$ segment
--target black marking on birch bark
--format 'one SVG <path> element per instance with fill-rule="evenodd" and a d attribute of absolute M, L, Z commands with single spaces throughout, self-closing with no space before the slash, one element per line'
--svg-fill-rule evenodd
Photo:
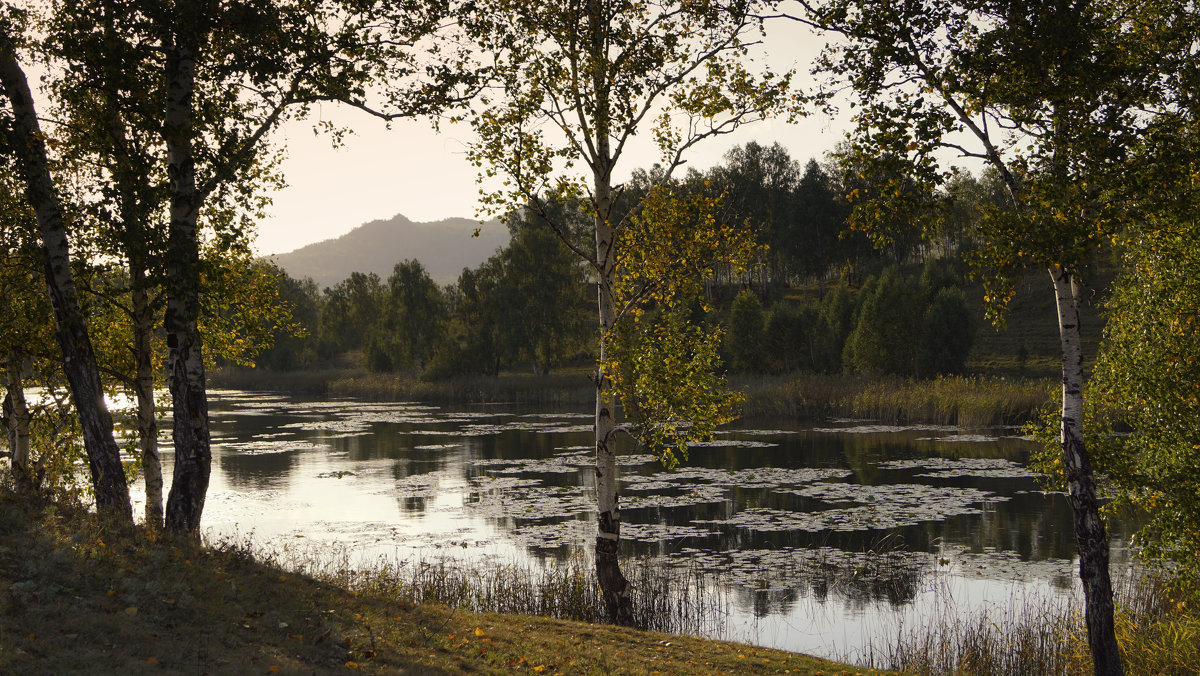
<path fill-rule="evenodd" d="M 619 535 L 620 527 L 620 519 L 619 508 L 615 508 L 600 514 L 598 528 L 600 532 L 615 534 Z"/>

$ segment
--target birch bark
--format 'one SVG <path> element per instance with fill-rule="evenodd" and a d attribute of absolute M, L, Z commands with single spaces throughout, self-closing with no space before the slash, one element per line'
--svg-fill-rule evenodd
<path fill-rule="evenodd" d="M 616 450 L 613 445 L 615 396 L 610 375 L 605 372 L 609 332 L 613 329 L 616 319 L 614 295 L 615 276 L 614 231 L 609 218 L 612 208 L 610 175 L 606 169 L 595 176 L 595 204 L 597 212 L 595 219 L 596 247 L 601 279 L 597 282 L 600 337 L 599 367 L 595 378 L 596 394 L 595 426 L 598 527 L 595 550 L 597 573 L 610 622 L 630 626 L 633 622 L 629 583 L 620 570 L 618 552 L 621 520 L 618 499 Z M 607 141 L 601 137 L 599 148 L 607 149 Z"/>
<path fill-rule="evenodd" d="M 1095 479 L 1083 437 L 1083 382 L 1082 355 L 1078 309 L 1078 285 L 1075 276 L 1059 266 L 1050 270 L 1056 296 L 1062 355 L 1062 391 L 1061 444 L 1077 547 L 1080 556 L 1079 573 L 1084 588 L 1086 625 L 1096 674 L 1115 676 L 1124 673 L 1115 633 L 1113 595 L 1109 569 L 1109 546 L 1105 526 L 1099 512 Z"/>
<path fill-rule="evenodd" d="M 196 52 L 191 46 L 179 44 L 172 39 L 167 41 L 166 78 L 168 89 L 164 121 L 168 160 L 168 175 L 170 195 L 170 219 L 168 241 L 167 283 L 169 290 L 164 324 L 167 335 L 169 383 L 173 409 L 173 439 L 175 454 L 172 484 L 166 506 L 166 526 L 168 530 L 198 537 L 211 469 L 211 450 L 204 365 L 202 358 L 202 339 L 197 327 L 199 312 L 199 255 L 197 223 L 201 198 L 196 185 L 193 114 L 192 108 L 195 84 Z"/>
<path fill-rule="evenodd" d="M 11 454 L 11 464 L 14 483 L 18 492 L 28 494 L 37 490 L 39 482 L 35 476 L 30 459 L 30 414 L 25 396 L 22 369 L 22 359 L 19 352 L 15 351 L 9 354 L 5 364 L 6 376 L 5 380 L 7 395 L 4 402 L 4 417 L 6 422 L 8 441 Z"/>
<path fill-rule="evenodd" d="M 145 283 L 145 269 L 131 261 L 130 268 L 133 317 L 133 343 L 135 359 L 135 389 L 137 404 L 137 426 L 139 438 L 139 448 L 142 458 L 146 495 L 145 522 L 153 528 L 161 528 L 163 524 L 163 483 L 161 462 L 157 437 L 158 433 L 154 384 L 152 336 L 154 324 Z"/>
<path fill-rule="evenodd" d="M 0 31 L 0 78 L 13 111 L 14 145 L 29 202 L 34 208 L 45 259 L 44 270 L 56 322 L 55 331 L 63 354 L 64 368 L 80 420 L 98 512 L 104 518 L 118 524 L 132 524 L 132 511 L 126 479 L 113 433 L 113 422 L 104 400 L 98 366 L 81 309 L 71 267 L 70 248 L 61 205 L 52 182 L 44 141 L 25 74 L 16 60 L 11 36 Z"/>

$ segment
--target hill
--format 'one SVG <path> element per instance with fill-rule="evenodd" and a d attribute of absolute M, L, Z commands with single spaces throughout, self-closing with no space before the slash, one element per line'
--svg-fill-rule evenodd
<path fill-rule="evenodd" d="M 506 227 L 494 220 L 481 224 L 476 219 L 452 218 L 434 222 L 416 223 L 399 214 L 389 219 L 371 221 L 337 238 L 311 244 L 288 253 L 268 257 L 294 278 L 312 277 L 321 288 L 336 284 L 354 272 L 376 273 L 386 280 L 396 263 L 409 259 L 419 260 L 438 284 L 447 284 L 456 280 L 464 267 L 476 267 L 508 242 L 509 237 Z M 472 236 L 477 228 L 481 231 L 478 237 Z"/>

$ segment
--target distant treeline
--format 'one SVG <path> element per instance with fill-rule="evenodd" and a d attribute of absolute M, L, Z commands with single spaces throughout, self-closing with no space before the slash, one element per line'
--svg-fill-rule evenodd
<path fill-rule="evenodd" d="M 722 221 L 751 229 L 760 245 L 754 263 L 745 270 L 721 269 L 705 283 L 707 310 L 698 306 L 692 320 L 724 331 L 723 356 L 726 367 L 738 373 L 851 372 L 926 376 L 963 371 L 976 327 L 962 283 L 961 253 L 973 246 L 971 222 L 989 205 L 1001 204 L 1000 192 L 988 180 L 962 175 L 945 195 L 929 196 L 941 205 L 937 240 L 923 239 L 914 223 L 911 237 L 894 237 L 881 248 L 850 227 L 848 196 L 867 187 L 852 168 L 810 160 L 803 168 L 780 146 L 751 143 L 728 152 L 724 163 L 705 172 L 692 171 L 677 181 L 683 189 L 721 195 Z M 291 370 L 348 359 L 374 372 L 403 372 L 431 379 L 468 375 L 492 375 L 515 370 L 544 374 L 567 364 L 589 364 L 595 361 L 595 275 L 571 248 L 586 250 L 587 215 L 579 204 L 553 205 L 580 226 L 564 240 L 529 210 L 506 218 L 512 240 L 478 268 L 463 270 L 456 283 L 440 289 L 418 261 L 399 261 L 388 278 L 358 272 L 323 291 L 310 279 L 296 280 L 281 274 L 280 296 L 291 308 L 298 336 L 281 330 L 257 363 L 270 370 Z M 622 191 L 627 203 L 658 178 L 652 170 L 636 173 Z"/>

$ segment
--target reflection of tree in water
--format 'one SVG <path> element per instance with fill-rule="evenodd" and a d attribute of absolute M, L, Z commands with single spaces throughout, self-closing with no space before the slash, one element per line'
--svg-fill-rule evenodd
<path fill-rule="evenodd" d="M 711 573 L 718 583 L 731 589 L 744 607 L 752 608 L 758 617 L 773 613 L 788 613 L 797 600 L 810 596 L 821 603 L 835 597 L 852 609 L 860 609 L 871 603 L 884 602 L 896 607 L 912 602 L 935 561 L 928 554 L 911 552 L 905 549 L 891 549 L 896 543 L 889 539 L 875 541 L 878 549 L 854 552 L 827 547 L 795 548 L 714 552 L 695 549 L 671 555 L 666 560 L 667 565 L 692 566 Z"/>
<path fill-rule="evenodd" d="M 398 501 L 401 511 L 407 514 L 416 513 L 424 513 L 428 507 L 426 497 L 411 496 L 402 498 Z"/>
<path fill-rule="evenodd" d="M 800 598 L 795 589 L 767 589 L 751 590 L 742 588 L 737 590 L 735 598 L 739 605 L 752 607 L 754 616 L 758 618 L 762 618 L 774 614 L 787 614 L 794 603 Z"/>
<path fill-rule="evenodd" d="M 300 454 L 305 451 L 288 451 L 289 441 L 276 441 L 280 450 L 273 452 L 240 452 L 235 449 L 221 449 L 215 454 L 214 463 L 232 487 L 239 490 L 260 490 L 285 486 L 292 483 L 290 476 L 297 465 Z"/>

